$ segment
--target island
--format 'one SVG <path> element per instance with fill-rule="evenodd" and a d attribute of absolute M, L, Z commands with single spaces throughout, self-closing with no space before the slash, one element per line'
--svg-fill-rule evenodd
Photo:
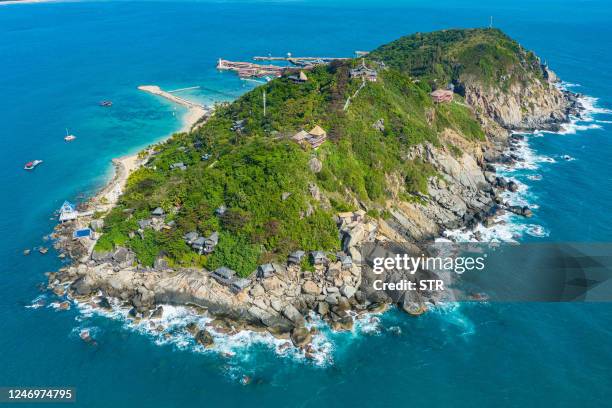
<path fill-rule="evenodd" d="M 114 304 L 128 309 L 131 320 L 160 318 L 164 305 L 187 305 L 214 318 L 205 328 L 187 324 L 185 330 L 204 346 L 213 344 L 211 332 L 232 333 L 245 329 L 265 331 L 290 341 L 307 354 L 312 352 L 311 332 L 304 323 L 316 314 L 335 330 L 350 330 L 357 315 L 384 311 L 391 303 L 416 316 L 438 301 L 434 292 L 375 291 L 369 284 L 361 250 L 363 244 L 390 241 L 419 252 L 445 230 L 491 223 L 500 212 L 509 211 L 528 217 L 532 210 L 508 205 L 499 193 L 518 187 L 495 174 L 495 163 L 516 161 L 506 148 L 521 137 L 513 132 L 557 128 L 582 109 L 576 95 L 559 88 L 557 76 L 534 54 L 497 29 L 481 29 L 454 29 L 406 36 L 355 58 L 284 70 L 280 76 L 229 103 L 219 105 L 196 126 L 140 153 L 125 174 L 120 190 L 96 196 L 82 206 L 83 215 L 57 226 L 56 247 L 74 259 L 74 263 L 48 275 L 49 287 L 57 295 L 105 309 Z"/>

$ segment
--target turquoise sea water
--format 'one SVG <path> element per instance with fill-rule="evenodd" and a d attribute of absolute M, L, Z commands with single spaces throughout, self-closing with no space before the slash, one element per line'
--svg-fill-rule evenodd
<path fill-rule="evenodd" d="M 184 95 L 204 102 L 234 98 L 254 86 L 213 68 L 218 57 L 245 60 L 258 53 L 351 56 L 354 50 L 367 50 L 407 33 L 454 27 L 484 26 L 493 14 L 494 24 L 543 57 L 565 81 L 581 85 L 572 89 L 597 98 L 598 111 L 574 133 L 537 135 L 529 139 L 536 167 L 511 173 L 529 189 L 521 197 L 538 206 L 528 227 L 508 227 L 504 232 L 522 233 L 521 240 L 609 242 L 612 233 L 611 142 L 612 74 L 609 69 L 612 63 L 612 6 L 606 1 L 515 1 L 502 4 L 475 0 L 464 2 L 326 2 L 93 2 L 47 3 L 0 6 L 0 214 L 0 386 L 76 386 L 79 407 L 131 406 L 183 407 L 188 406 L 386 406 L 398 404 L 413 406 L 610 406 L 612 355 L 612 304 L 488 304 L 466 305 L 413 318 L 392 310 L 362 333 L 329 335 L 331 361 L 321 365 L 277 356 L 271 346 L 244 338 L 233 359 L 172 344 L 156 344 L 156 339 L 125 327 L 121 321 L 71 312 L 57 312 L 51 308 L 27 308 L 40 293 L 37 284 L 44 281 L 43 273 L 62 266 L 55 254 L 22 256 L 23 249 L 46 244 L 43 239 L 56 223 L 49 218 L 62 201 L 95 191 L 111 176 L 110 158 L 132 153 L 179 128 L 182 110 L 135 89 L 140 84 L 156 84 L 168 89 L 198 85 L 203 88 Z M 92 327 L 99 346 L 85 345 L 78 337 L 78 328 Z M 24 162 L 41 158 L 45 162 L 33 172 L 22 171 Z M 69 145 L 62 141 L 66 127 L 79 138 Z M 107 110 L 96 105 L 101 99 L 112 99 L 115 105 Z M 240 384 L 244 374 L 253 378 L 249 385 Z M 528 231 L 542 231 L 544 237 L 529 236 Z M 543 175 L 541 181 L 527 178 L 533 174 Z"/>

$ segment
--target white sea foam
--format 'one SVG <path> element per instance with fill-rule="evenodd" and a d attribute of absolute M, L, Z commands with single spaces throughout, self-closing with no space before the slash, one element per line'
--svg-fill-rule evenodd
<path fill-rule="evenodd" d="M 46 294 L 42 294 L 33 299 L 30 305 L 26 305 L 25 308 L 37 309 L 43 307 L 47 304 L 47 298 Z"/>
<path fill-rule="evenodd" d="M 472 336 L 476 331 L 474 323 L 463 313 L 463 308 L 467 306 L 457 302 L 452 302 L 440 305 L 431 311 L 435 316 L 439 317 L 446 326 L 446 329 L 443 325 L 442 330 L 446 330 L 450 329 L 454 330 L 458 330 L 461 336 Z"/>
<path fill-rule="evenodd" d="M 573 83 L 562 81 L 561 80 L 560 87 L 563 89 L 579 87 L 583 86 L 577 83 Z"/>
<path fill-rule="evenodd" d="M 536 181 L 542 179 L 542 174 L 529 172 L 539 169 L 543 165 L 557 164 L 556 158 L 537 154 L 529 145 L 529 139 L 533 137 L 542 137 L 548 134 L 563 135 L 571 135 L 586 130 L 602 128 L 601 123 L 612 123 L 612 120 L 605 120 L 597 119 L 595 115 L 612 115 L 612 110 L 597 106 L 598 99 L 590 96 L 580 96 L 578 101 L 582 108 L 580 117 L 571 117 L 570 122 L 562 125 L 561 130 L 557 132 L 542 130 L 530 134 L 522 132 L 515 132 L 524 136 L 524 138 L 513 142 L 513 149 L 509 149 L 504 153 L 516 155 L 523 159 L 508 165 L 498 164 L 495 169 L 499 175 L 515 182 L 519 187 L 517 192 L 503 191 L 502 198 L 510 205 L 528 206 L 532 209 L 538 209 L 538 205 L 533 203 L 537 198 L 519 178 L 524 177 L 528 180 Z M 442 242 L 446 240 L 462 242 L 471 242 L 479 240 L 490 242 L 515 242 L 525 234 L 536 237 L 548 237 L 550 232 L 541 225 L 521 223 L 522 218 L 511 213 L 506 213 L 495 218 L 495 224 L 489 227 L 479 224 L 473 230 L 461 229 L 445 231 L 442 238 L 438 239 L 437 242 Z M 581 86 L 577 84 L 563 83 L 559 86 L 563 89 Z M 562 155 L 557 159 L 565 161 L 573 161 L 576 159 L 568 155 Z"/>
<path fill-rule="evenodd" d="M 530 224 L 526 226 L 525 231 L 528 234 L 532 236 L 540 238 L 549 236 L 550 232 L 543 227 L 539 225 L 534 224 Z"/>
<path fill-rule="evenodd" d="M 109 310 L 100 309 L 94 302 L 75 302 L 81 314 L 77 319 L 80 323 L 75 332 L 86 329 L 92 317 L 99 315 L 122 322 L 124 327 L 150 337 L 157 345 L 171 345 L 178 349 L 201 353 L 215 353 L 232 360 L 246 364 L 252 357 L 251 349 L 256 346 L 262 346 L 280 357 L 313 364 L 321 367 L 333 364 L 334 342 L 341 337 L 346 339 L 355 338 L 362 334 L 378 334 L 382 331 L 380 319 L 376 314 L 367 313 L 359 315 L 353 314 L 354 326 L 350 332 L 332 332 L 328 325 L 316 314 L 310 313 L 306 327 L 315 331 L 307 351 L 294 347 L 291 341 L 277 338 L 266 332 L 243 330 L 233 334 L 220 333 L 208 324 L 213 320 L 210 316 L 198 314 L 190 307 L 167 305 L 162 305 L 164 310 L 161 318 L 133 320 L 128 313 L 130 308 L 123 306 L 117 299 L 108 299 L 113 309 Z M 209 349 L 196 343 L 192 335 L 185 330 L 185 326 L 190 323 L 195 323 L 199 329 L 205 329 L 213 336 L 214 343 Z M 229 376 L 239 381 L 245 381 L 244 370 L 238 370 L 229 366 L 227 372 Z"/>

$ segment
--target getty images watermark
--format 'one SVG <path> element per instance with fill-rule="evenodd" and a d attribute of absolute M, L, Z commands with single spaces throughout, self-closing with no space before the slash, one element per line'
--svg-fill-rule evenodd
<path fill-rule="evenodd" d="M 485 262 L 486 254 L 474 257 L 470 256 L 447 257 L 429 256 L 422 255 L 415 257 L 405 253 L 384 257 L 376 257 L 372 258 L 372 272 L 376 275 L 382 275 L 391 272 L 398 272 L 402 274 L 414 275 L 418 272 L 430 272 L 438 274 L 446 272 L 453 272 L 459 275 L 471 271 L 481 271 L 485 269 Z M 440 291 L 445 290 L 443 279 L 420 279 L 402 279 L 394 281 L 385 281 L 381 279 L 376 279 L 372 283 L 374 289 L 383 291 L 388 290 L 397 290 L 401 291 L 408 290 L 419 290 Z"/>
<path fill-rule="evenodd" d="M 552 242 L 507 243 L 435 243 L 417 252 L 412 252 L 399 242 L 365 243 L 360 249 L 363 277 L 368 286 L 378 291 L 387 291 L 390 296 L 395 291 L 444 291 L 455 299 L 470 301 L 484 294 L 489 301 L 508 302 L 612 302 L 612 243 L 574 243 Z"/>

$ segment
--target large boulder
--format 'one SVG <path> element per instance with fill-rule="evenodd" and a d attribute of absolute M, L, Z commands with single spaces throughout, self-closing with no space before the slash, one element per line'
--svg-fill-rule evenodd
<path fill-rule="evenodd" d="M 309 166 L 310 170 L 314 173 L 319 173 L 322 169 L 322 163 L 318 158 L 314 157 L 312 158 L 311 158 L 309 162 Z"/>
<path fill-rule="evenodd" d="M 157 270 L 162 270 L 169 269 L 169 267 L 168 260 L 164 257 L 157 257 L 154 261 L 154 268 Z"/>
<path fill-rule="evenodd" d="M 161 319 L 163 315 L 163 307 L 160 305 L 151 313 L 150 318 L 156 318 Z"/>
<path fill-rule="evenodd" d="M 301 326 L 304 325 L 304 318 L 300 312 L 293 306 L 293 305 L 289 304 L 283 309 L 282 314 L 297 326 Z"/>
<path fill-rule="evenodd" d="M 317 306 L 317 312 L 322 316 L 326 316 L 329 312 L 329 304 L 323 301 L 321 302 L 319 302 Z"/>
<path fill-rule="evenodd" d="M 295 327 L 291 332 L 290 336 L 293 343 L 296 347 L 304 347 L 312 341 L 312 335 L 308 329 L 304 327 Z"/>
<path fill-rule="evenodd" d="M 344 316 L 339 319 L 335 320 L 332 320 L 331 325 L 332 329 L 336 331 L 348 331 L 352 330 L 354 323 L 353 319 L 349 316 Z"/>
<path fill-rule="evenodd" d="M 199 330 L 195 336 L 195 338 L 196 342 L 204 346 L 205 347 L 210 347 L 214 344 L 214 340 L 211 334 L 206 330 Z"/>
<path fill-rule="evenodd" d="M 82 296 L 89 295 L 93 290 L 93 283 L 90 277 L 86 275 L 76 280 L 71 286 L 71 287 L 78 296 Z"/>
<path fill-rule="evenodd" d="M 98 303 L 97 303 L 100 308 L 108 310 L 112 309 L 112 307 L 108 299 L 108 298 L 104 297 L 104 296 L 99 299 Z"/>
<path fill-rule="evenodd" d="M 113 256 L 112 252 L 106 251 L 100 251 L 94 250 L 91 255 L 91 259 L 95 261 L 96 262 L 106 262 L 111 260 Z"/>
<path fill-rule="evenodd" d="M 321 293 L 321 289 L 315 282 L 308 280 L 303 283 L 302 288 L 302 292 L 306 294 L 314 295 L 318 295 Z"/>
<path fill-rule="evenodd" d="M 113 261 L 117 263 L 123 263 L 127 261 L 128 259 L 129 254 L 129 250 L 127 248 L 123 247 L 117 247 L 117 248 L 113 254 Z"/>
<path fill-rule="evenodd" d="M 265 292 L 263 287 L 261 285 L 257 284 L 255 284 L 250 290 L 249 292 L 251 296 L 255 297 L 259 297 L 263 295 L 264 295 Z"/>
<path fill-rule="evenodd" d="M 350 231 L 344 231 L 345 235 L 343 239 L 343 250 L 348 253 L 352 247 L 356 247 L 365 240 L 368 236 L 368 232 L 366 229 L 365 225 L 360 223 L 356 225 Z"/>
<path fill-rule="evenodd" d="M 357 290 L 355 287 L 345 284 L 340 289 L 341 294 L 347 298 L 349 298 L 353 297 Z"/>
<path fill-rule="evenodd" d="M 93 231 L 101 231 L 104 225 L 104 223 L 102 219 L 95 219 L 90 222 L 90 226 Z"/>

